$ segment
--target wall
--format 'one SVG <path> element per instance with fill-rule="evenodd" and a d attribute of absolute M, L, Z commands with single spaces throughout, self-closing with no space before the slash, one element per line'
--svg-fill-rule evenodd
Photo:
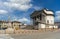
<path fill-rule="evenodd" d="M 45 24 L 41 24 L 41 28 L 45 28 Z"/>
<path fill-rule="evenodd" d="M 13 23 L 12 26 L 15 27 L 19 27 L 20 23 Z"/>
<path fill-rule="evenodd" d="M 54 28 L 58 28 L 58 26 L 54 26 Z"/>
<path fill-rule="evenodd" d="M 39 30 L 41 28 L 45 28 L 45 24 L 40 24 L 39 22 L 38 26 Z"/>
<path fill-rule="evenodd" d="M 46 24 L 48 19 L 49 20 L 49 24 L 54 24 L 54 17 L 52 16 L 46 16 Z"/>
<path fill-rule="evenodd" d="M 49 26 L 49 28 L 53 28 L 53 26 Z"/>

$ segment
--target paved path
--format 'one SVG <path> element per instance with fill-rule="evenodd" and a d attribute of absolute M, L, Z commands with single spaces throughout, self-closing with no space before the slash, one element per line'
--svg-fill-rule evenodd
<path fill-rule="evenodd" d="M 52 32 L 40 33 L 29 34 L 23 35 L 11 35 L 13 38 L 18 39 L 60 39 L 60 31 L 55 31 L 57 32 Z"/>

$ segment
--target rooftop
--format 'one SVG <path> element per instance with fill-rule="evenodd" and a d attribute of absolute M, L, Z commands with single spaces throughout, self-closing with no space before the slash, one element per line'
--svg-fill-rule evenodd
<path fill-rule="evenodd" d="M 34 15 L 32 16 L 38 15 L 42 13 L 46 14 L 47 15 L 54 15 L 53 10 L 50 10 L 45 8 L 41 10 L 37 10 L 32 13 L 31 16 Z"/>
<path fill-rule="evenodd" d="M 9 21 L 0 20 L 0 22 L 8 23 Z M 16 21 L 10 21 L 13 23 L 20 23 L 22 22 Z"/>

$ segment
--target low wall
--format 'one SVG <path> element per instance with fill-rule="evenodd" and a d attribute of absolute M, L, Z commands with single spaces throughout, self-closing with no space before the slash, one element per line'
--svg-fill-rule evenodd
<path fill-rule="evenodd" d="M 56 28 L 52 29 L 54 28 L 42 28 L 38 30 L 43 31 L 54 31 L 59 29 Z"/>
<path fill-rule="evenodd" d="M 5 34 L 5 30 L 0 30 L 0 34 Z"/>
<path fill-rule="evenodd" d="M 48 29 L 44 29 L 36 30 L 12 30 L 14 31 L 8 30 L 0 30 L 0 34 L 28 34 L 35 33 L 39 33 L 43 32 L 54 31 L 58 29 L 50 29 L 46 28 Z"/>

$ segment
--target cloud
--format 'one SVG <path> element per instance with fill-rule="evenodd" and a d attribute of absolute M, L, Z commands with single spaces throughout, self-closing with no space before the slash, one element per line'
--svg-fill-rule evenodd
<path fill-rule="evenodd" d="M 60 22 L 60 11 L 56 11 L 55 16 L 56 14 L 55 18 L 55 22 Z"/>
<path fill-rule="evenodd" d="M 40 10 L 44 7 L 39 6 L 41 7 L 37 6 L 32 7 L 36 10 Z"/>
<path fill-rule="evenodd" d="M 22 18 L 18 18 L 14 16 L 12 21 L 19 21 L 23 23 L 27 23 L 25 24 L 30 23 L 30 20 L 24 17 Z"/>
<path fill-rule="evenodd" d="M 60 15 L 60 11 L 56 11 L 56 16 L 59 16 Z"/>
<path fill-rule="evenodd" d="M 9 12 L 5 10 L 0 10 L 0 14 L 5 14 Z"/>
<path fill-rule="evenodd" d="M 31 0 L 6 0 L 10 2 L 16 2 L 14 3 L 20 2 L 22 4 L 31 2 Z"/>
<path fill-rule="evenodd" d="M 19 21 L 24 22 L 30 22 L 30 20 L 26 18 L 21 18 L 23 19 L 19 19 Z"/>
<path fill-rule="evenodd" d="M 30 4 L 31 0 L 8 0 L 8 2 L 6 2 L 2 3 L 6 6 L 10 8 L 13 8 L 24 11 L 30 9 L 32 6 L 31 2 Z"/>

